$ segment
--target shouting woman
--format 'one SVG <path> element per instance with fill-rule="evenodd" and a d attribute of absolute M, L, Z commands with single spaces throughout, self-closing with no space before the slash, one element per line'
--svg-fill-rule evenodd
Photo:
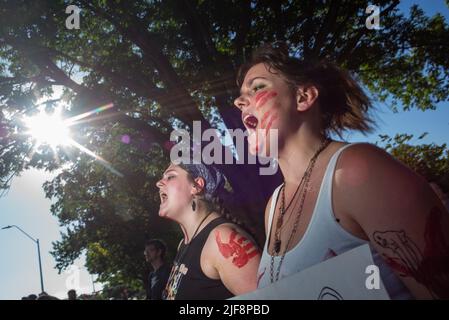
<path fill-rule="evenodd" d="M 179 246 L 165 292 L 165 299 L 225 299 L 254 290 L 256 286 L 257 269 L 260 261 L 260 253 L 254 241 L 242 228 L 226 219 L 222 214 L 224 211 L 221 204 L 220 195 L 223 191 L 225 181 L 223 176 L 215 167 L 202 164 L 171 164 L 157 183 L 161 200 L 159 216 L 177 221 L 183 231 L 184 237 Z"/>
<path fill-rule="evenodd" d="M 248 139 L 251 152 L 269 156 L 273 153 L 271 134 L 277 130 L 278 163 L 285 181 L 275 190 L 266 207 L 265 218 L 267 240 L 263 251 L 258 275 L 259 279 L 258 287 L 263 287 L 358 246 L 369 242 L 375 263 L 379 267 L 382 279 L 391 298 L 449 298 L 449 215 L 439 199 L 424 180 L 381 149 L 366 143 L 350 144 L 330 139 L 331 132 L 340 135 L 345 130 L 349 129 L 367 132 L 373 124 L 368 115 L 372 103 L 361 88 L 348 73 L 327 62 L 305 61 L 288 55 L 287 46 L 281 45 L 265 45 L 254 53 L 252 60 L 241 67 L 238 82 L 241 94 L 234 103 L 242 111 L 242 119 L 249 133 Z"/>

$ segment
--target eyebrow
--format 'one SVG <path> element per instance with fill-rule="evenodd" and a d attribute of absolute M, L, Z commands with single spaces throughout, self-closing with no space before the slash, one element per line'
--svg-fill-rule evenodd
<path fill-rule="evenodd" d="M 258 79 L 269 80 L 266 77 L 258 76 L 251 78 L 247 81 L 246 87 L 249 88 L 252 84 L 254 81 L 254 80 Z M 242 92 L 240 89 L 240 93 L 242 94 Z"/>
<path fill-rule="evenodd" d="M 163 173 L 163 177 L 164 176 L 170 172 L 175 172 L 176 174 L 176 170 L 174 169 L 169 169 Z"/>

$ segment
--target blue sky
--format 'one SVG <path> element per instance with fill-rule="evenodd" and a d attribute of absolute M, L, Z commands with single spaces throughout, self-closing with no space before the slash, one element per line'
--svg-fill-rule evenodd
<path fill-rule="evenodd" d="M 66 291 L 76 285 L 76 270 L 59 275 L 54 268 L 55 262 L 49 252 L 52 248 L 51 242 L 60 239 L 60 231 L 57 219 L 51 215 L 49 210 L 51 202 L 43 196 L 42 184 L 46 180 L 51 179 L 51 175 L 45 172 L 36 170 L 29 170 L 13 180 L 12 186 L 8 194 L 0 200 L 0 227 L 12 224 L 18 225 L 35 238 L 40 238 L 45 288 L 48 293 L 61 297 L 65 297 Z M 37 252 L 36 245 L 17 230 L 13 229 L 0 230 L 0 299 L 20 299 L 23 295 L 40 292 Z M 440 103 L 435 111 L 428 111 L 424 112 L 416 110 L 405 112 L 394 113 L 385 105 L 379 104 L 375 116 L 379 128 L 367 137 L 354 133 L 344 136 L 348 141 L 365 141 L 374 142 L 378 140 L 378 134 L 388 134 L 392 136 L 397 133 L 411 133 L 418 136 L 424 132 L 429 132 L 428 136 L 424 138 L 423 142 L 428 143 L 434 142 L 438 144 L 449 143 L 449 107 L 447 103 Z M 445 5 L 443 0 L 435 1 L 402 1 L 400 6 L 402 10 L 409 8 L 411 4 L 417 3 L 430 15 L 440 11 L 448 20 L 449 10 Z M 83 266 L 84 259 L 80 259 L 75 263 L 79 268 L 79 285 L 82 292 L 92 292 L 92 279 Z M 100 286 L 96 285 L 97 291 Z"/>
<path fill-rule="evenodd" d="M 345 140 L 356 142 L 363 141 L 374 142 L 379 141 L 378 134 L 385 134 L 392 136 L 398 133 L 403 133 L 414 134 L 415 139 L 424 132 L 428 132 L 427 136 L 418 142 L 417 139 L 412 140 L 412 143 L 432 143 L 441 144 L 445 143 L 449 145 L 449 103 L 439 103 L 436 110 L 423 111 L 415 110 L 395 113 L 390 110 L 387 105 L 378 103 L 376 113 L 373 115 L 376 120 L 377 128 L 369 135 L 365 136 L 357 132 L 352 132 L 348 133 L 344 136 Z"/>
<path fill-rule="evenodd" d="M 92 281 L 90 276 L 83 265 L 85 259 L 79 259 L 75 264 L 79 269 L 77 270 L 73 268 L 68 272 L 59 275 L 54 268 L 55 262 L 49 252 L 52 248 L 51 242 L 60 239 L 58 220 L 52 216 L 49 210 L 51 204 L 50 200 L 45 198 L 42 185 L 45 180 L 50 179 L 51 175 L 46 172 L 33 169 L 25 172 L 19 177 L 14 179 L 9 193 L 4 197 L 0 199 L 0 227 L 7 225 L 17 225 L 34 238 L 39 238 L 40 242 L 44 283 L 45 291 L 64 299 L 68 290 L 74 287 L 80 292 L 88 293 L 92 292 Z M 37 247 L 32 241 L 15 228 L 0 231 L 0 284 L 0 299 L 19 299 L 23 296 L 33 293 L 40 293 L 40 286 Z M 100 286 L 96 284 L 94 289 L 98 290 Z M 79 279 L 78 284 L 76 279 L 77 274 Z"/>
<path fill-rule="evenodd" d="M 422 140 L 422 143 L 435 143 L 440 144 L 445 143 L 449 145 L 449 103 L 439 103 L 435 111 L 425 111 L 415 110 L 395 113 L 385 104 L 377 104 L 374 116 L 378 127 L 373 133 L 368 136 L 357 133 L 350 133 L 343 137 L 347 140 L 356 142 L 362 141 L 377 142 L 379 134 L 386 134 L 393 136 L 397 133 L 407 133 L 414 134 L 416 137 L 425 132 L 430 133 Z M 446 5 L 444 0 L 431 0 L 427 1 L 409 0 L 401 0 L 399 8 L 407 14 L 412 5 L 417 4 L 429 16 L 439 13 L 443 15 L 449 21 L 449 9 Z M 380 18 L 380 24 L 382 24 L 381 16 Z M 370 3 L 375 4 L 375 0 Z"/>

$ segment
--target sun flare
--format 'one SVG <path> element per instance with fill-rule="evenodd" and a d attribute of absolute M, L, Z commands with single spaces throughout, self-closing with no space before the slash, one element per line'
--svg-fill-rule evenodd
<path fill-rule="evenodd" d="M 56 111 L 52 114 L 48 114 L 42 109 L 39 114 L 29 117 L 24 119 L 26 125 L 28 129 L 28 134 L 35 140 L 38 145 L 46 144 L 52 147 L 69 145 L 71 142 L 70 131 L 67 122 L 62 119 L 60 115 L 60 112 Z"/>
<path fill-rule="evenodd" d="M 82 122 L 82 120 L 94 115 L 101 113 L 103 111 L 113 108 L 113 102 L 105 105 L 84 113 L 65 119 L 61 119 L 61 109 L 57 109 L 54 113 L 50 114 L 46 113 L 44 109 L 40 109 L 38 114 L 28 117 L 24 117 L 23 121 L 27 128 L 25 134 L 30 136 L 35 142 L 34 146 L 30 150 L 30 154 L 37 152 L 37 147 L 41 145 L 48 145 L 54 150 L 55 158 L 57 160 L 56 146 L 71 147 L 76 148 L 95 159 L 99 163 L 105 167 L 114 174 L 120 177 L 124 175 L 117 170 L 107 161 L 87 148 L 80 144 L 72 138 L 69 128 Z"/>

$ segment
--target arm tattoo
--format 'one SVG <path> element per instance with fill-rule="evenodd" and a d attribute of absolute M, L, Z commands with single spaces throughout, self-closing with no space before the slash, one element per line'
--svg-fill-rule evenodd
<path fill-rule="evenodd" d="M 220 235 L 220 233 L 217 229 L 215 233 L 216 238 L 216 242 L 218 246 L 219 250 L 223 257 L 227 258 L 232 257 L 232 263 L 240 268 L 246 265 L 251 258 L 258 255 L 258 249 L 254 246 L 252 242 L 248 241 L 248 239 L 243 236 L 239 234 L 233 229 L 231 233 L 229 242 L 227 243 L 222 242 Z M 248 242 L 245 245 L 244 242 Z"/>
<path fill-rule="evenodd" d="M 424 238 L 425 244 L 422 252 L 410 237 L 406 234 L 404 230 L 379 232 L 380 231 L 373 232 L 373 239 L 378 245 L 387 250 L 388 253 L 382 254 L 388 265 L 398 272 L 401 277 L 412 277 L 427 288 L 433 297 L 447 299 L 449 298 L 449 246 L 446 241 L 445 234 L 448 230 L 442 230 L 441 221 L 445 214 L 439 207 L 433 207 L 427 219 L 424 234 Z"/>

